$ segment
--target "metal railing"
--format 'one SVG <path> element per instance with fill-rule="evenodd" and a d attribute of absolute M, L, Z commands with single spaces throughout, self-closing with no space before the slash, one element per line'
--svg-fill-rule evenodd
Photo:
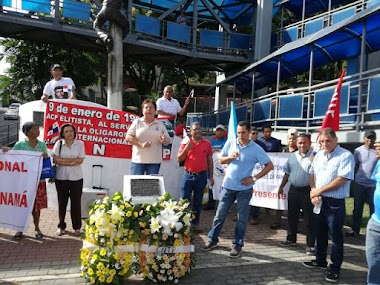
<path fill-rule="evenodd" d="M 9 125 L 1 125 L 0 128 L 0 147 L 12 145 L 18 141 L 20 125 L 18 121 L 17 122 L 8 124 Z"/>
<path fill-rule="evenodd" d="M 321 124 L 337 83 L 338 79 L 304 87 L 282 90 L 278 92 L 273 92 L 252 100 L 247 100 L 242 103 L 236 104 L 238 120 L 248 120 L 254 125 L 259 126 L 271 124 L 275 131 L 283 131 L 296 126 L 298 130 L 308 132 L 319 130 Z M 380 68 L 376 68 L 368 71 L 344 77 L 343 87 L 346 88 L 347 96 L 344 105 L 345 112 L 340 114 L 340 126 L 341 130 L 354 131 L 359 131 L 363 129 L 378 127 L 380 126 L 380 104 L 376 103 L 380 101 L 380 96 L 376 92 L 376 87 L 375 83 L 380 82 Z M 218 124 L 228 125 L 230 107 L 213 112 L 200 114 L 198 113 L 188 113 L 188 123 L 199 120 L 204 128 L 212 129 Z M 282 117 L 280 111 L 280 99 L 287 98 L 298 95 L 302 97 L 302 104 L 298 110 L 301 115 L 297 118 L 293 117 Z M 326 109 L 316 115 L 316 110 L 318 103 L 316 100 L 316 93 L 319 97 L 324 90 L 330 91 L 325 94 Z M 254 108 L 261 108 L 260 103 L 267 102 L 269 106 L 266 118 L 255 119 L 255 112 L 262 111 Z M 370 102 L 375 102 L 375 107 Z"/>

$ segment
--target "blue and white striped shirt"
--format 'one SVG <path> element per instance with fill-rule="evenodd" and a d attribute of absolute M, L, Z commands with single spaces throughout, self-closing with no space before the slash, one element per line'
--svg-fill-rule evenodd
<path fill-rule="evenodd" d="M 311 165 L 310 156 L 312 152 L 310 149 L 305 155 L 306 156 L 301 156 L 300 151 L 297 151 L 291 154 L 286 163 L 283 169 L 286 174 L 290 176 L 288 180 L 290 184 L 296 187 L 304 187 L 309 186 L 309 172 Z"/>
<path fill-rule="evenodd" d="M 349 197 L 350 185 L 351 181 L 349 181 L 354 179 L 354 169 L 355 165 L 354 156 L 347 150 L 338 145 L 331 153 L 329 159 L 327 152 L 322 150 L 317 153 L 312 163 L 309 173 L 314 175 L 316 189 L 320 188 L 328 184 L 338 177 L 341 177 L 347 179 L 346 183 L 340 187 L 334 190 L 323 192 L 321 195 L 325 197 L 329 197 L 339 199 L 343 199 Z"/>

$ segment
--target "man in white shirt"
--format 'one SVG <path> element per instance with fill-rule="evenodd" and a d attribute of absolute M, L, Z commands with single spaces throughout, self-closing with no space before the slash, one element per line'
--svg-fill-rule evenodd
<path fill-rule="evenodd" d="M 53 79 L 48 82 L 45 86 L 43 91 L 43 95 L 41 96 L 41 100 L 46 103 L 50 96 L 55 99 L 75 99 L 75 85 L 72 79 L 68 77 L 62 77 L 62 70 L 60 64 L 54 64 L 51 69 L 51 74 Z"/>
<path fill-rule="evenodd" d="M 184 107 L 181 107 L 177 99 L 173 98 L 172 99 L 173 93 L 173 87 L 169 85 L 168 85 L 164 88 L 163 95 L 163 96 L 156 101 L 158 118 L 160 118 L 167 119 L 174 122 L 178 113 L 181 117 L 186 111 L 187 107 L 188 106 L 190 102 L 190 97 L 186 98 Z"/>

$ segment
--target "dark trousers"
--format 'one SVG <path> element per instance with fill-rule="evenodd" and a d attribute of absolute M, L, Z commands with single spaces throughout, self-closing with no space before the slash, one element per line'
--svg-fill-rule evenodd
<path fill-rule="evenodd" d="M 313 224 L 313 205 L 310 199 L 310 187 L 295 187 L 291 185 L 289 190 L 288 197 L 288 229 L 287 240 L 295 242 L 297 241 L 298 226 L 299 214 L 301 208 L 304 215 L 303 217 L 306 230 L 306 240 L 307 246 L 311 247 L 315 247 L 315 233 Z"/>
<path fill-rule="evenodd" d="M 344 250 L 343 245 L 343 235 L 342 230 L 344 223 L 346 212 L 345 199 L 337 199 L 325 197 L 322 197 L 322 205 L 320 214 L 314 214 L 317 246 L 316 255 L 316 260 L 319 265 L 327 265 L 327 254 L 329 231 L 331 235 L 332 246 L 330 255 L 332 263 L 330 264 L 330 268 L 335 271 L 339 271 L 343 260 L 343 254 Z"/>
<path fill-rule="evenodd" d="M 58 228 L 65 230 L 66 226 L 65 219 L 68 200 L 70 197 L 71 205 L 71 214 L 72 226 L 74 230 L 80 229 L 82 224 L 81 215 L 81 200 L 83 184 L 83 179 L 75 181 L 63 180 L 57 180 L 56 178 L 55 182 L 57 191 L 59 210 L 59 221 Z"/>

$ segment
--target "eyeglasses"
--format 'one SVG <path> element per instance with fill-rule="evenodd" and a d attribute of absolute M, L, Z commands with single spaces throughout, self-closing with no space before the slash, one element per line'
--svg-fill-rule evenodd
<path fill-rule="evenodd" d="M 195 129 L 192 129 L 192 131 L 201 131 L 201 129 L 199 128 Z"/>
<path fill-rule="evenodd" d="M 259 133 L 257 132 L 251 132 L 251 135 L 257 135 Z"/>

